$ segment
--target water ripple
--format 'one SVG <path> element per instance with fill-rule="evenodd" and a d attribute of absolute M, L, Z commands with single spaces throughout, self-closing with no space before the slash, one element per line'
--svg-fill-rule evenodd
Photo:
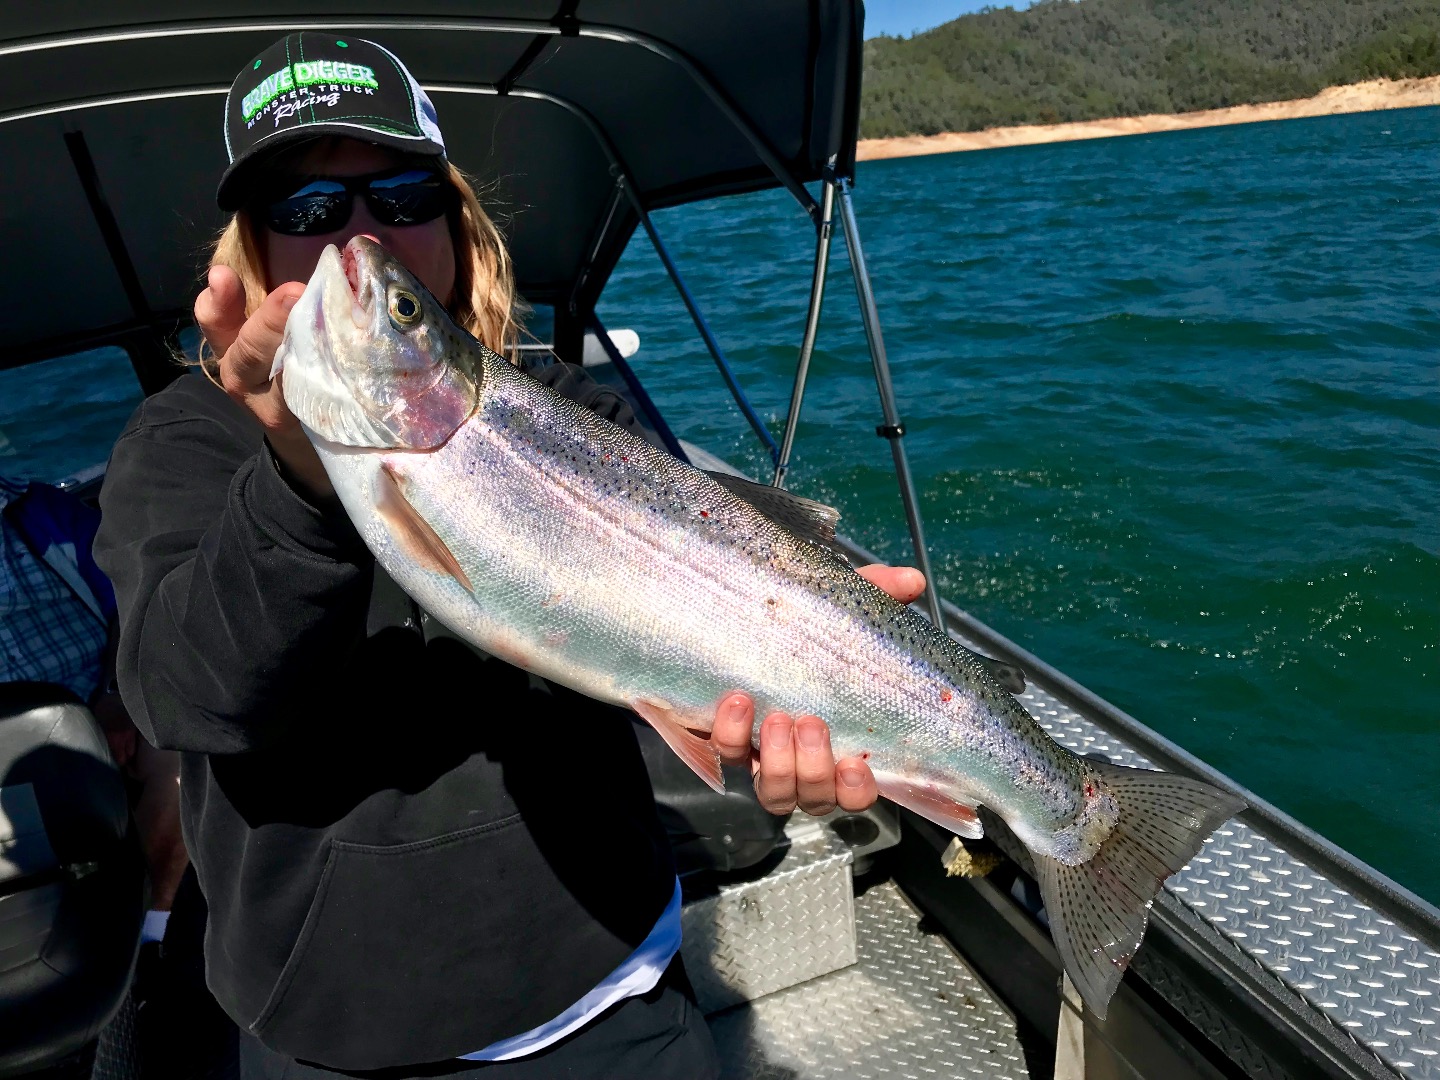
<path fill-rule="evenodd" d="M 1135 714 L 1433 900 L 1440 900 L 1440 864 L 1422 855 L 1440 843 L 1440 600 L 1440 379 L 1436 265 L 1440 265 L 1440 110 L 1424 109 L 864 164 L 855 193 L 937 572 L 946 593 Z M 803 317 L 812 233 L 784 195 L 768 193 L 659 214 L 660 225 L 762 414 L 780 426 Z M 824 323 L 796 454 L 795 487 L 843 509 L 842 527 L 888 558 L 905 559 L 907 544 L 887 448 L 871 433 L 880 416 L 843 248 L 837 241 Z M 763 472 L 765 459 L 745 433 L 642 237 L 627 255 L 606 298 L 606 323 L 637 327 L 644 345 L 635 362 L 681 432 Z"/>

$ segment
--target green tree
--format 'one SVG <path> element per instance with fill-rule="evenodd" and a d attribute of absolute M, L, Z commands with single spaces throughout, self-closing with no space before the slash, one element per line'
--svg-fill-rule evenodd
<path fill-rule="evenodd" d="M 1009 8 L 989 8 L 908 39 L 882 37 L 866 42 L 861 137 L 878 137 L 1202 109 L 1307 96 L 1326 86 L 1379 77 L 1401 78 L 1440 74 L 1440 0 L 1179 0 L 1046 0 L 1020 13 Z"/>

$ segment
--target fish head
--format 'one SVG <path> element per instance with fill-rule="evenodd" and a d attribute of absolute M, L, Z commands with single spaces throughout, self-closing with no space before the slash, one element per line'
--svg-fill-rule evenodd
<path fill-rule="evenodd" d="M 441 303 L 381 245 L 365 237 L 355 237 L 342 250 L 327 245 L 304 292 L 290 312 L 272 376 L 279 373 L 286 404 L 313 437 L 344 446 L 377 449 L 433 450 L 444 444 L 475 410 L 482 380 L 479 349 L 474 339 L 455 324 Z"/>

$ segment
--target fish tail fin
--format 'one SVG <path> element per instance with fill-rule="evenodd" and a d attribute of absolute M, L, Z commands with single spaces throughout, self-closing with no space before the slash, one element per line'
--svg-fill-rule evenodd
<path fill-rule="evenodd" d="M 1055 944 L 1064 966 L 1086 1005 L 1103 1020 L 1110 1000 L 1143 938 L 1150 908 L 1165 880 L 1192 859 L 1215 828 L 1245 807 L 1245 801 L 1202 782 L 1174 774 L 1089 762 L 1119 805 L 1119 819 L 1092 859 L 1072 867 L 1048 856 L 1035 855 L 1037 876 Z"/>

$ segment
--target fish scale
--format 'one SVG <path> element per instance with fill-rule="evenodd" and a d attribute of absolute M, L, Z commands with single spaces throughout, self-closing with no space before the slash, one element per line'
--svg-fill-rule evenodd
<path fill-rule="evenodd" d="M 1084 760 L 1056 743 L 996 680 L 988 664 L 854 572 L 826 546 L 821 520 L 833 524 L 833 512 L 780 491 L 711 477 L 547 389 L 459 330 L 434 298 L 377 244 L 357 237 L 341 255 L 329 247 L 290 317 L 277 361 L 287 402 L 310 436 L 341 501 L 377 560 L 422 607 L 467 641 L 497 657 L 599 699 L 631 707 L 712 787 L 724 788 L 718 753 L 706 737 L 718 702 L 735 689 L 751 694 L 760 717 L 773 710 L 824 717 L 838 755 L 864 755 L 883 795 L 963 835 L 980 836 L 979 804 L 997 813 L 1031 851 L 1058 950 L 1085 1002 L 1101 1016 L 1140 941 L 1154 896 L 1164 879 L 1190 859 L 1211 830 L 1244 804 L 1195 780 Z M 757 509 L 755 501 L 787 517 L 783 524 Z"/>

